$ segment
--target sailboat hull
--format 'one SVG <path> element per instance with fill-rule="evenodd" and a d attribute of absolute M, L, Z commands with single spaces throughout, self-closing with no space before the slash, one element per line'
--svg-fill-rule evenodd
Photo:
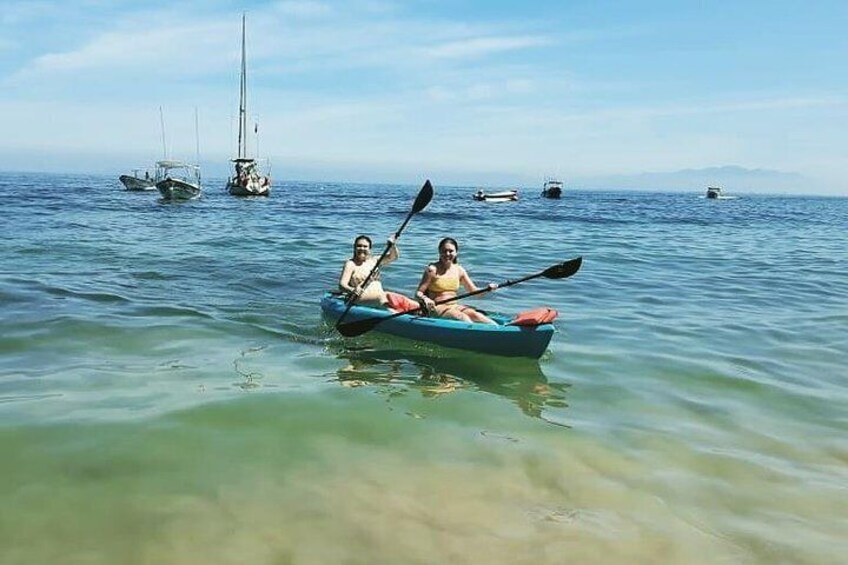
<path fill-rule="evenodd" d="M 271 184 L 267 177 L 262 177 L 258 179 L 250 179 L 245 182 L 240 182 L 236 179 L 230 179 L 227 184 L 227 189 L 230 194 L 236 196 L 269 196 Z"/>

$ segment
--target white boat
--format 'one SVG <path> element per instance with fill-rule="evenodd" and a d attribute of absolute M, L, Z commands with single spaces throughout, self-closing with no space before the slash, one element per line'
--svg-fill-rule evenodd
<path fill-rule="evenodd" d="M 472 195 L 472 198 L 477 201 L 494 202 L 501 202 L 518 201 L 518 190 L 510 190 L 490 193 L 486 193 L 483 189 L 479 189 L 476 193 Z"/>
<path fill-rule="evenodd" d="M 157 161 L 157 174 L 161 179 L 155 185 L 164 200 L 169 201 L 182 201 L 191 200 L 199 197 L 201 193 L 201 182 L 200 167 L 180 161 L 172 160 Z"/>
<path fill-rule="evenodd" d="M 149 171 L 145 171 L 144 176 L 140 176 L 139 169 L 133 169 L 133 175 L 120 175 L 119 179 L 127 191 L 150 191 L 156 189 L 156 180 L 155 175 L 151 178 Z"/>
<path fill-rule="evenodd" d="M 234 164 L 234 174 L 227 180 L 227 189 L 230 194 L 237 196 L 270 196 L 271 181 L 270 177 L 261 173 L 258 163 L 255 159 L 249 158 L 237 158 L 232 160 Z"/>
<path fill-rule="evenodd" d="M 246 49 L 245 40 L 246 32 L 245 16 L 243 13 L 242 25 L 240 88 L 238 147 L 238 156 L 231 160 L 234 165 L 234 171 L 227 182 L 227 189 L 230 194 L 237 196 L 270 196 L 271 180 L 268 175 L 263 174 L 258 160 L 247 156 L 247 112 L 246 108 L 247 90 Z"/>
<path fill-rule="evenodd" d="M 706 198 L 711 199 L 717 199 L 721 197 L 721 187 L 707 187 Z"/>
<path fill-rule="evenodd" d="M 547 198 L 556 199 L 561 198 L 563 185 L 561 181 L 554 179 L 550 178 L 545 181 L 543 185 L 542 196 Z"/>

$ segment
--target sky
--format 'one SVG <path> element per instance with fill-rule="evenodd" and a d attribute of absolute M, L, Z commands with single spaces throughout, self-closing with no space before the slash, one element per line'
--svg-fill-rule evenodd
<path fill-rule="evenodd" d="M 0 19 L 0 170 L 119 174 L 164 156 L 194 160 L 198 145 L 205 176 L 224 175 L 236 150 L 241 14 L 247 17 L 248 113 L 259 134 L 249 136 L 249 151 L 270 159 L 274 178 L 418 184 L 426 177 L 444 185 L 537 186 L 553 175 L 578 188 L 653 188 L 667 181 L 684 190 L 699 189 L 718 170 L 741 190 L 848 195 L 848 1 L 626 1 L 540 0 L 321 0 L 160 2 L 5 0 Z"/>

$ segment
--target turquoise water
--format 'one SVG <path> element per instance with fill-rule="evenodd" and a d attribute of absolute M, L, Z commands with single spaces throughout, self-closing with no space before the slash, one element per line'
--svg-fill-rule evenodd
<path fill-rule="evenodd" d="M 714 202 L 691 194 L 569 191 L 561 201 L 541 200 L 536 189 L 524 189 L 519 203 L 490 204 L 471 201 L 472 188 L 439 186 L 430 207 L 413 218 L 400 239 L 401 259 L 384 272 L 385 286 L 410 293 L 443 235 L 459 239 L 461 260 L 478 284 L 518 278 L 579 255 L 585 259 L 581 272 L 561 282 L 537 278 L 478 302 L 488 310 L 511 312 L 546 304 L 561 312 L 549 350 L 538 363 L 471 355 L 372 334 L 347 342 L 323 326 L 318 305 L 321 293 L 333 286 L 355 235 L 364 232 L 381 241 L 400 225 L 420 187 L 283 182 L 269 199 L 241 200 L 224 194 L 224 179 L 209 179 L 203 199 L 179 205 L 161 204 L 154 193 L 125 193 L 114 178 L 3 174 L 0 179 L 3 208 L 0 287 L 0 563 L 634 563 L 838 563 L 848 549 L 848 378 L 848 280 L 847 275 L 848 198 L 748 196 Z"/>

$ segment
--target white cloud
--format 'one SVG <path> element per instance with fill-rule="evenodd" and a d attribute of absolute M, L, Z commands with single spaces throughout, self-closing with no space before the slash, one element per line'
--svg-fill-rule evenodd
<path fill-rule="evenodd" d="M 334 10 L 331 6 L 323 2 L 312 1 L 308 0 L 288 0 L 276 3 L 274 10 L 286 16 L 306 18 L 324 17 L 333 14 Z"/>
<path fill-rule="evenodd" d="M 451 90 L 443 86 L 431 86 L 424 91 L 427 98 L 435 102 L 446 102 L 455 99 L 455 96 Z"/>
<path fill-rule="evenodd" d="M 456 76 L 444 77 L 452 79 L 443 84 L 428 86 L 424 91 L 424 98 L 437 103 L 450 103 L 460 105 L 468 103 L 474 104 L 487 100 L 517 100 L 516 96 L 520 97 L 533 94 L 538 88 L 538 81 L 522 78 L 503 78 L 498 75 L 505 74 L 501 71 L 493 74 L 485 73 L 473 73 L 468 76 Z"/>
<path fill-rule="evenodd" d="M 439 45 L 427 47 L 423 51 L 428 57 L 453 59 L 478 58 L 494 53 L 549 45 L 551 41 L 545 37 L 522 36 L 512 37 L 475 37 L 452 41 Z"/>
<path fill-rule="evenodd" d="M 4 26 L 31 25 L 37 22 L 44 17 L 44 14 L 49 13 L 57 8 L 56 2 L 52 2 L 32 0 L 12 1 L 7 0 L 0 11 L 0 25 Z"/>
<path fill-rule="evenodd" d="M 652 106 L 640 106 L 605 109 L 573 116 L 574 120 L 588 117 L 592 119 L 630 119 L 641 120 L 664 117 L 728 114 L 814 108 L 821 107 L 846 106 L 848 101 L 845 97 L 834 95 L 822 95 L 824 96 L 754 98 L 745 100 L 725 101 L 727 102 L 707 100 L 685 104 L 676 103 Z"/>
<path fill-rule="evenodd" d="M 16 43 L 8 39 L 0 37 L 0 52 L 11 51 L 15 49 L 19 45 Z"/>
<path fill-rule="evenodd" d="M 77 50 L 40 55 L 26 67 L 13 75 L 12 79 L 23 79 L 37 77 L 52 77 L 59 73 L 77 73 L 83 71 L 114 72 L 134 72 L 140 69 L 169 69 L 173 72 L 183 71 L 189 74 L 219 66 L 218 59 L 213 53 L 230 53 L 234 51 L 231 42 L 224 42 L 225 32 L 231 31 L 218 24 L 202 25 L 177 25 L 169 27 L 161 26 L 130 31 L 115 31 L 103 33 Z"/>
<path fill-rule="evenodd" d="M 536 90 L 536 86 L 535 81 L 522 78 L 517 79 L 508 79 L 505 84 L 505 90 L 510 93 L 515 94 L 525 94 L 533 92 Z"/>

